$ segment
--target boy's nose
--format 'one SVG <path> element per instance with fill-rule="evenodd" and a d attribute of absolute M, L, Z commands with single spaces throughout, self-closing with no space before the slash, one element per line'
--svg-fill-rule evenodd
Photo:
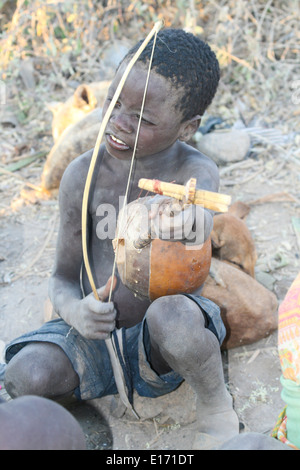
<path fill-rule="evenodd" d="M 115 113 L 115 114 L 111 116 L 110 121 L 113 126 L 118 130 L 129 134 L 133 132 L 133 128 L 130 117 L 126 114 L 122 113 Z"/>

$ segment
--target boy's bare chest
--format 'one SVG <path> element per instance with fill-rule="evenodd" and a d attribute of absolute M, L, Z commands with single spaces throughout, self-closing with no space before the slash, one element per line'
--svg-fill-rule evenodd
<path fill-rule="evenodd" d="M 123 207 L 126 191 L 127 182 L 121 177 L 116 177 L 108 180 L 103 174 L 99 180 L 99 185 L 94 189 L 91 200 L 90 211 L 93 218 L 98 215 L 109 211 L 114 212 L 118 215 L 119 211 Z M 128 193 L 128 202 L 138 198 L 141 191 L 138 186 L 138 182 L 132 181 Z"/>
<path fill-rule="evenodd" d="M 118 214 L 123 205 L 128 185 L 127 202 L 133 201 L 144 195 L 138 185 L 140 178 L 159 179 L 165 181 L 173 181 L 177 176 L 174 168 L 166 168 L 168 169 L 154 167 L 140 168 L 137 166 L 130 175 L 129 166 L 122 166 L 118 168 L 113 166 L 105 166 L 101 168 L 97 176 L 96 182 L 93 189 L 90 207 L 90 213 L 94 215 L 97 213 L 114 208 L 117 213 Z"/>

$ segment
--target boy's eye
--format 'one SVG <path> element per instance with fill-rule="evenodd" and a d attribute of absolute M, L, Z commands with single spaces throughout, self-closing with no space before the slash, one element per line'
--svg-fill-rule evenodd
<path fill-rule="evenodd" d="M 115 107 L 119 108 L 121 105 L 121 104 L 118 100 L 115 104 Z M 112 100 L 112 98 L 108 97 L 105 99 L 109 102 L 113 101 Z"/>

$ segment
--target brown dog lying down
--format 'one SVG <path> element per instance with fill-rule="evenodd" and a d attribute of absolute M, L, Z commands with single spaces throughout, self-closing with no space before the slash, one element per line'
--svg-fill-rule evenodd
<path fill-rule="evenodd" d="M 209 275 L 202 290 L 202 295 L 215 302 L 220 308 L 223 321 L 227 330 L 227 334 L 222 346 L 223 350 L 251 343 L 266 337 L 277 328 L 277 311 L 278 303 L 275 295 L 254 279 L 254 269 L 257 256 L 253 240 L 249 230 L 243 220 L 249 211 L 250 207 L 240 202 L 232 205 L 228 213 L 224 214 L 219 214 L 214 217 L 214 225 L 212 233 L 212 246 L 213 256 Z"/>
<path fill-rule="evenodd" d="M 52 127 L 52 132 L 55 144 L 51 149 L 46 160 L 41 178 L 41 187 L 47 191 L 53 191 L 58 189 L 63 174 L 68 164 L 78 156 L 84 153 L 94 147 L 99 132 L 102 115 L 102 107 L 111 81 L 103 81 L 87 84 L 83 84 L 78 87 L 70 98 L 64 103 L 48 104 L 53 114 Z"/>
<path fill-rule="evenodd" d="M 60 405 L 48 399 L 36 396 L 23 396 L 7 402 L 0 402 L 0 420 L 1 424 L 0 435 L 0 450 L 85 450 L 86 447 L 84 434 L 75 418 L 64 408 Z"/>
<path fill-rule="evenodd" d="M 67 128 L 80 120 L 96 108 L 102 108 L 111 81 L 101 81 L 99 82 L 95 82 L 88 84 L 83 84 L 79 85 L 72 95 L 65 102 L 53 103 L 49 103 L 48 107 L 53 114 L 52 127 L 52 134 L 55 143 L 58 139 Z"/>
<path fill-rule="evenodd" d="M 60 136 L 48 154 L 41 177 L 41 186 L 44 190 L 49 191 L 58 190 L 63 173 L 71 161 L 88 150 L 94 147 L 99 131 L 102 114 L 101 108 L 96 108 L 81 119 L 65 129 L 64 133 Z"/>
<path fill-rule="evenodd" d="M 254 278 L 254 270 L 257 257 L 255 246 L 250 232 L 244 220 L 249 212 L 251 208 L 239 200 L 229 207 L 229 212 L 215 215 L 213 229 L 211 235 L 213 256 L 218 259 L 228 262 L 237 267 Z"/>

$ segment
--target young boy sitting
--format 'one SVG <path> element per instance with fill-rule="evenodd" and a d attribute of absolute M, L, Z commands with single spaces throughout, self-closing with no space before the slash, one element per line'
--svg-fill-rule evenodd
<path fill-rule="evenodd" d="M 107 302 L 107 281 L 111 275 L 114 257 L 112 239 L 97 236 L 98 208 L 102 204 L 112 204 L 118 213 L 119 198 L 125 191 L 152 47 L 150 42 L 131 71 L 110 118 L 105 133 L 105 140 L 99 151 L 88 208 L 89 255 L 97 286 L 106 286 L 99 289 L 100 301 L 95 299 L 82 263 L 81 215 L 83 194 L 92 150 L 74 160 L 65 171 L 60 187 L 60 222 L 55 263 L 49 290 L 51 301 L 59 318 L 44 324 L 40 329 L 15 340 L 7 347 L 6 389 L 13 398 L 28 393 L 56 399 L 73 392 L 84 400 L 118 393 L 105 341 L 115 328 L 124 328 L 126 345 L 134 388 L 141 396 L 156 397 L 175 390 L 184 379 L 192 386 L 196 394 L 199 420 L 199 432 L 207 434 L 221 442 L 238 433 L 238 419 L 232 407 L 232 398 L 225 387 L 220 350 L 225 333 L 218 306 L 200 296 L 200 288 L 190 296 L 181 294 L 161 297 L 151 302 L 139 299 L 126 287 L 118 281 L 113 293 L 113 301 Z M 138 182 L 141 177 L 185 184 L 191 177 L 195 177 L 199 188 L 217 192 L 219 183 L 217 167 L 211 160 L 187 144 L 199 126 L 201 117 L 214 97 L 219 82 L 219 67 L 215 56 L 208 45 L 193 35 L 182 30 L 166 29 L 158 34 L 138 140 L 135 163 L 128 202 L 136 200 L 140 192 Z M 119 66 L 110 87 L 103 111 L 105 113 L 129 61 L 137 49 L 138 44 L 128 53 Z M 203 208 L 194 221 L 197 233 L 206 241 L 212 228 L 212 214 Z M 167 207 L 166 198 L 159 196 L 163 208 Z"/>

